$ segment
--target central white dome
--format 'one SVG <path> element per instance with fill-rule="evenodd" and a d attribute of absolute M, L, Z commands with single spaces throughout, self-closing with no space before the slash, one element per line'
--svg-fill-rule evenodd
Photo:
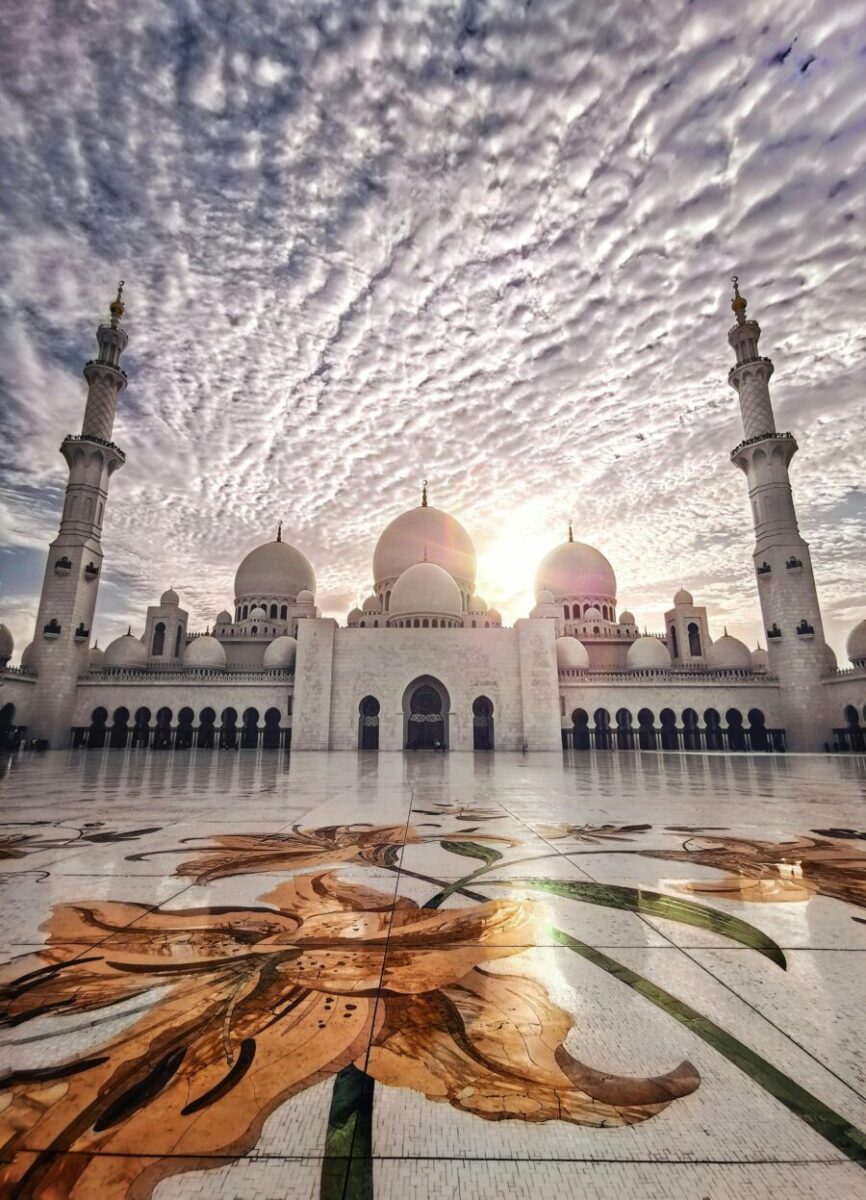
<path fill-rule="evenodd" d="M 568 540 L 554 549 L 543 559 L 537 570 L 535 584 L 536 594 L 543 590 L 551 592 L 557 601 L 570 597 L 596 596 L 613 599 L 616 595 L 616 581 L 613 569 L 604 555 L 592 546 Z"/>
<path fill-rule="evenodd" d="M 290 544 L 280 541 L 273 541 L 259 546 L 250 552 L 243 560 L 236 573 L 234 590 L 237 603 L 242 601 L 269 598 L 294 600 L 302 590 L 315 593 L 316 582 L 312 565 L 302 553 Z"/>
<path fill-rule="evenodd" d="M 409 568 L 425 560 L 442 568 L 453 578 L 474 587 L 476 571 L 476 554 L 471 538 L 459 522 L 448 514 L 430 506 L 422 505 L 403 513 L 390 522 L 379 538 L 374 551 L 373 562 L 374 587 L 397 578 Z"/>
<path fill-rule="evenodd" d="M 454 616 L 461 614 L 462 602 L 460 590 L 451 575 L 439 565 L 429 562 L 420 562 L 411 566 L 400 575 L 393 587 L 389 616 L 412 614 L 429 614 Z"/>

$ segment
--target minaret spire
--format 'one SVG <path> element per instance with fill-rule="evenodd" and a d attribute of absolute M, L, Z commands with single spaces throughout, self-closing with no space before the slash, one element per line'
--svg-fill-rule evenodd
<path fill-rule="evenodd" d="M 820 680 L 827 670 L 827 649 L 808 546 L 799 531 L 788 468 L 799 446 L 791 433 L 777 432 L 768 383 L 775 369 L 770 359 L 759 354 L 760 325 L 746 315 L 747 301 L 739 292 L 737 275 L 732 277 L 734 293 L 731 303 L 736 322 L 727 335 L 737 360 L 729 372 L 728 382 L 738 393 L 745 437 L 730 456 L 747 478 L 756 541 L 753 557 L 772 673 L 779 677 L 780 697 L 784 706 L 789 749 L 819 749 L 828 732 L 820 730 L 814 715 L 827 706 Z"/>
<path fill-rule="evenodd" d="M 125 462 L 124 452 L 111 441 L 118 397 L 128 380 L 119 360 L 129 338 L 119 322 L 125 311 L 122 280 L 109 307 L 109 319 L 97 327 L 98 356 L 85 364 L 83 373 L 89 387 L 80 434 L 68 434 L 60 448 L 68 467 L 68 481 L 59 532 L 49 549 L 35 631 L 32 664 L 37 676 L 29 731 L 58 748 L 67 745 L 78 677 L 86 669 L 91 631 L 102 564 L 101 533 L 110 478 Z"/>

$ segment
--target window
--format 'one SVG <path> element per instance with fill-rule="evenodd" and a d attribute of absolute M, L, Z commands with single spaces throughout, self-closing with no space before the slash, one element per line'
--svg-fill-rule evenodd
<path fill-rule="evenodd" d="M 288 616 L 288 608 L 285 604 L 280 607 L 280 620 L 286 620 Z"/>
<path fill-rule="evenodd" d="M 164 654 L 165 631 L 165 624 L 159 621 L 154 627 L 152 640 L 151 651 L 151 656 L 160 656 Z"/>
<path fill-rule="evenodd" d="M 678 658 L 679 656 L 677 632 L 675 626 L 671 625 L 669 629 L 672 653 L 674 658 Z"/>
<path fill-rule="evenodd" d="M 183 629 L 180 624 L 177 628 L 176 634 L 174 656 L 176 658 L 180 657 L 182 641 Z"/>
<path fill-rule="evenodd" d="M 702 656 L 702 646 L 699 627 L 695 622 L 690 622 L 688 626 L 689 652 L 691 656 L 698 657 Z"/>

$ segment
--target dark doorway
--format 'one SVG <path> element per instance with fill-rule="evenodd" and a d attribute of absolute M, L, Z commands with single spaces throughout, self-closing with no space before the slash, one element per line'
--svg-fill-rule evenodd
<path fill-rule="evenodd" d="M 480 696 L 474 701 L 472 706 L 473 718 L 473 750 L 489 751 L 493 749 L 493 703 L 485 696 Z"/>
<path fill-rule="evenodd" d="M 214 709 L 208 706 L 201 711 L 199 719 L 200 722 L 197 737 L 197 746 L 200 748 L 213 748 L 215 740 L 215 726 L 216 714 Z"/>
<path fill-rule="evenodd" d="M 148 748 L 150 737 L 150 731 L 149 724 L 151 716 L 151 710 L 146 707 L 140 707 L 135 714 L 135 723 L 133 727 L 131 743 L 134 748 Z"/>
<path fill-rule="evenodd" d="M 281 740 L 281 732 L 280 725 L 281 717 L 280 710 L 275 707 L 272 707 L 265 711 L 264 720 L 264 730 L 262 734 L 262 747 L 271 749 L 279 748 Z"/>
<path fill-rule="evenodd" d="M 589 727 L 589 714 L 584 710 L 580 708 L 574 710 L 572 714 L 573 734 L 573 745 L 576 750 L 589 750 L 591 746 Z"/>
<path fill-rule="evenodd" d="M 114 711 L 112 727 L 109 738 L 109 748 L 126 748 L 129 735 L 129 710 L 125 707 L 119 707 Z"/>
<path fill-rule="evenodd" d="M 380 703 L 375 697 L 368 695 L 359 704 L 359 726 L 358 745 L 360 750 L 379 750 L 379 727 Z"/>
<path fill-rule="evenodd" d="M 220 748 L 236 749 L 238 744 L 237 723 L 238 713 L 232 706 L 223 711 L 221 718 L 222 722 L 219 744 Z"/>
<path fill-rule="evenodd" d="M 100 706 L 92 711 L 88 742 L 88 748 L 104 748 L 106 741 L 106 723 L 108 715 L 107 711 L 104 707 Z"/>
<path fill-rule="evenodd" d="M 425 684 L 416 688 L 410 697 L 406 748 L 412 750 L 437 749 L 445 749 L 445 729 L 442 697 L 434 687 Z"/>
<path fill-rule="evenodd" d="M 250 707 L 243 713 L 243 724 L 241 740 L 241 744 L 242 748 L 256 748 L 258 745 L 259 735 L 258 722 L 259 714 L 257 709 Z"/>
<path fill-rule="evenodd" d="M 187 706 L 181 709 L 178 714 L 178 723 L 175 736 L 175 749 L 185 749 L 192 748 L 194 733 L 193 727 L 194 715 L 193 709 Z"/>

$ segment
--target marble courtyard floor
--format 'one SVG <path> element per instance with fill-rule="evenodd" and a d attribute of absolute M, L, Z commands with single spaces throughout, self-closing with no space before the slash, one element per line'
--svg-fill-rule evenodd
<path fill-rule="evenodd" d="M 853 757 L 644 754 L 484 755 L 298 754 L 105 750 L 18 758 L 0 780 L 0 985 L 0 1196 L 31 1198 L 291 1200 L 541 1200 L 684 1200 L 785 1197 L 820 1200 L 866 1198 L 866 759 Z"/>

